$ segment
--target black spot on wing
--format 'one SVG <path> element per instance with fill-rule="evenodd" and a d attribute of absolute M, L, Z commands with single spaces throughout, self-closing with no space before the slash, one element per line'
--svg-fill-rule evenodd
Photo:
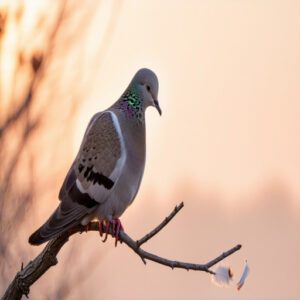
<path fill-rule="evenodd" d="M 96 172 L 93 171 L 93 167 L 91 166 L 89 167 L 87 167 L 83 175 L 88 182 L 91 181 L 93 184 L 98 183 L 99 185 L 103 185 L 106 189 L 110 189 L 113 187 L 114 183 L 110 178 L 100 173 Z M 84 167 L 80 164 L 78 168 L 78 171 L 81 173 L 83 171 Z"/>
<path fill-rule="evenodd" d="M 95 173 L 92 170 L 93 175 L 91 180 L 93 181 L 93 184 L 98 183 L 99 185 L 103 185 L 105 188 L 110 189 L 113 187 L 114 183 L 111 179 L 104 175 L 103 174 Z"/>
<path fill-rule="evenodd" d="M 75 183 L 69 192 L 69 195 L 73 202 L 75 202 L 86 207 L 87 208 L 91 208 L 96 206 L 100 204 L 93 199 L 86 193 L 81 193 L 76 184 Z"/>
<path fill-rule="evenodd" d="M 87 178 L 89 176 L 90 172 L 92 172 L 93 167 L 91 166 L 89 167 L 87 167 L 84 173 L 84 177 Z"/>
<path fill-rule="evenodd" d="M 82 164 L 79 164 L 78 169 L 79 173 L 81 173 L 83 171 L 84 167 Z"/>

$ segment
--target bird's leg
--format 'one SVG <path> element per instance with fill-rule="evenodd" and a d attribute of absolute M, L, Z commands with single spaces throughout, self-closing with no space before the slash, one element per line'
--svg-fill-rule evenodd
<path fill-rule="evenodd" d="M 108 220 L 104 221 L 106 220 L 101 221 L 104 223 L 105 221 L 105 228 L 106 226 L 105 230 L 106 228 L 105 232 L 105 236 L 103 240 L 101 241 L 106 242 L 108 236 L 110 225 L 111 222 Z"/>
<path fill-rule="evenodd" d="M 100 237 L 102 237 L 103 233 L 103 220 L 99 220 L 98 226 Z"/>
<path fill-rule="evenodd" d="M 119 233 L 120 235 L 120 231 L 124 231 L 124 229 L 121 223 L 120 219 L 116 218 L 118 219 L 114 219 L 112 220 L 113 226 L 113 234 L 115 238 L 115 245 L 116 247 L 119 240 L 120 242 Z"/>
<path fill-rule="evenodd" d="M 105 233 L 104 239 L 101 241 L 106 242 L 109 232 L 111 224 L 112 226 L 112 236 L 115 237 L 115 246 L 117 246 L 117 242 L 120 241 L 119 236 L 120 231 L 123 231 L 124 229 L 119 219 L 114 219 L 110 220 L 103 220 L 99 221 L 99 233 L 102 238 L 103 233 Z M 105 230 L 103 230 L 103 225 L 105 226 Z"/>

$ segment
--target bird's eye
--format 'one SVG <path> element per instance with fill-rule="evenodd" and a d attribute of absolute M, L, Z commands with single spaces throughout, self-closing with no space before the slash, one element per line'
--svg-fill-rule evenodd
<path fill-rule="evenodd" d="M 150 90 L 150 86 L 148 85 L 146 85 L 146 88 L 149 93 Z"/>

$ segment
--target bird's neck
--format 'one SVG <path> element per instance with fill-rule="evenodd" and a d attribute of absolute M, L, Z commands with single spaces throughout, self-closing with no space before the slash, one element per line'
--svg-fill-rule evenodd
<path fill-rule="evenodd" d="M 143 102 L 142 98 L 138 91 L 137 87 L 135 85 L 131 84 L 125 91 L 119 99 L 115 104 L 114 107 L 122 112 L 127 119 L 132 121 L 135 123 L 145 124 L 145 114 Z"/>
<path fill-rule="evenodd" d="M 123 136 L 126 136 L 125 144 L 132 150 L 131 154 L 137 159 L 144 159 L 145 155 L 145 139 L 146 129 L 145 122 L 141 122 L 127 116 L 122 110 L 115 107 L 110 108 L 116 115 L 120 123 Z"/>

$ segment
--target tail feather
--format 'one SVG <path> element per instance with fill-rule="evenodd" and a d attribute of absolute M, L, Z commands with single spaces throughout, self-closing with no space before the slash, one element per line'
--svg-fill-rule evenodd
<path fill-rule="evenodd" d="M 43 225 L 33 233 L 31 235 L 28 240 L 31 245 L 40 245 L 60 235 L 79 224 L 81 220 L 75 220 L 77 221 L 70 224 L 64 226 L 64 228 L 57 228 L 53 227 L 49 228 L 49 224 L 47 222 Z"/>
<path fill-rule="evenodd" d="M 81 220 L 88 214 L 92 211 L 83 206 L 72 202 L 71 205 L 67 201 L 63 201 L 50 217 L 45 224 L 44 224 L 32 234 L 29 238 L 29 243 L 33 245 L 39 245 L 52 239 L 58 236 L 77 225 L 80 224 Z"/>

